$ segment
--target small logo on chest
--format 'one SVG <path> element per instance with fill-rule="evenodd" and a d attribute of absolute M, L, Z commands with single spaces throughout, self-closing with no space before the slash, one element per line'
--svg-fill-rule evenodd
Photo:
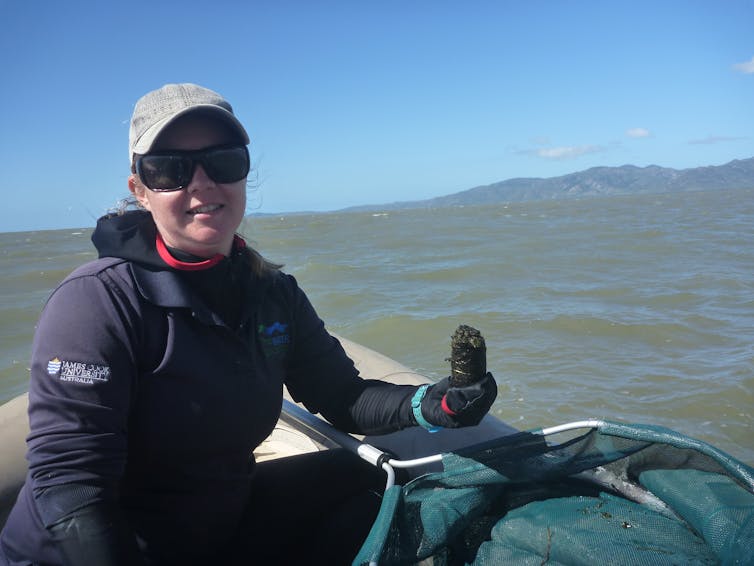
<path fill-rule="evenodd" d="M 288 331 L 289 325 L 276 321 L 269 325 L 260 324 L 258 327 L 258 334 L 260 338 L 264 352 L 269 357 L 276 357 L 286 353 L 290 343 L 290 335 Z"/>

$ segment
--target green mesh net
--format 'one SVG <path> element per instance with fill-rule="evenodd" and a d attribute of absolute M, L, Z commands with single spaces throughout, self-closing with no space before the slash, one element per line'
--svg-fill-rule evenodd
<path fill-rule="evenodd" d="M 754 469 L 707 444 L 664 428 L 608 422 L 564 436 L 535 431 L 519 433 L 442 456 L 444 472 L 424 475 L 403 486 L 395 486 L 386 492 L 381 511 L 354 564 L 404 565 L 421 563 L 436 566 L 460 564 L 566 564 L 571 565 L 754 564 Z"/>

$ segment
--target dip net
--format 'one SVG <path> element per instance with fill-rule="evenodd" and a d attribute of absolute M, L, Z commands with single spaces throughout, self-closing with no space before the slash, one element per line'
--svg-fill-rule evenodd
<path fill-rule="evenodd" d="M 443 471 L 420 476 L 403 486 L 393 486 L 386 491 L 380 513 L 354 564 L 400 565 L 511 564 L 633 565 L 690 564 L 754 564 L 754 469 L 707 444 L 661 427 L 594 421 L 588 421 L 542 430 L 522 432 L 442 455 Z"/>

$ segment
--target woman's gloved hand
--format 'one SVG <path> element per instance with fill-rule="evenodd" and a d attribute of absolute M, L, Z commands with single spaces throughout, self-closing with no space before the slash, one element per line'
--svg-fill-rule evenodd
<path fill-rule="evenodd" d="M 482 379 L 474 383 L 460 387 L 450 387 L 449 378 L 445 378 L 439 382 L 428 387 L 420 404 L 421 415 L 431 425 L 449 428 L 454 428 L 477 425 L 487 413 L 497 397 L 497 385 L 492 374 L 488 371 Z M 425 425 L 417 419 L 418 424 Z"/>

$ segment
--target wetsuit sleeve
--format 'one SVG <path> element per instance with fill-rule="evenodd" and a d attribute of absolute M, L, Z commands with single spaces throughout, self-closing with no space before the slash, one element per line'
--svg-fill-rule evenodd
<path fill-rule="evenodd" d="M 106 273 L 69 278 L 54 291 L 44 309 L 34 338 L 29 396 L 30 434 L 28 438 L 29 487 L 37 517 L 69 562 L 81 562 L 100 542 L 109 547 L 115 540 L 122 547 L 110 550 L 109 556 L 136 556 L 136 541 L 117 504 L 119 482 L 126 464 L 128 414 L 136 383 L 135 344 L 139 342 L 134 305 Z"/>
<path fill-rule="evenodd" d="M 286 380 L 286 384 L 294 400 L 302 402 L 310 412 L 322 414 L 328 421 L 341 430 L 359 434 L 382 434 L 395 431 L 416 424 L 409 401 L 418 387 L 407 385 L 398 385 L 378 380 L 363 379 L 337 339 L 330 335 L 305 294 L 297 285 L 292 276 L 288 276 L 294 316 L 293 346 Z"/>
<path fill-rule="evenodd" d="M 96 503 L 79 509 L 50 528 L 53 537 L 59 548 L 66 566 L 138 566 L 146 564 L 138 549 L 133 534 L 122 513 L 114 503 Z"/>

